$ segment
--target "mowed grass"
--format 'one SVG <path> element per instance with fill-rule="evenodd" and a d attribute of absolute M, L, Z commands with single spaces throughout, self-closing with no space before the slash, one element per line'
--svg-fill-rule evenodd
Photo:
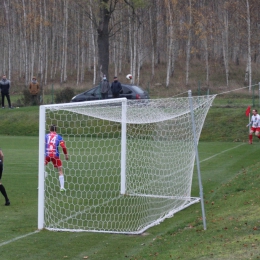
<path fill-rule="evenodd" d="M 49 229 L 60 230 L 58 229 L 92 230 L 108 232 L 130 233 L 139 233 L 171 211 L 179 211 L 182 206 L 191 202 L 186 197 L 190 190 L 190 181 L 185 183 L 179 175 L 190 176 L 186 179 L 191 179 L 193 164 L 187 164 L 186 168 L 181 167 L 180 160 L 184 160 L 184 156 L 192 157 L 188 151 L 172 158 L 172 154 L 178 154 L 180 142 L 172 141 L 136 140 L 129 138 L 126 159 L 126 196 L 120 194 L 120 151 L 121 143 L 117 139 L 81 138 L 66 136 L 65 140 L 70 154 L 70 162 L 64 162 L 63 167 L 66 174 L 66 193 L 60 193 L 57 175 L 50 163 L 46 168 L 48 175 L 45 179 L 46 201 L 45 206 L 46 216 L 45 227 Z M 166 149 L 169 156 L 161 155 L 161 149 Z M 142 169 L 136 166 L 142 162 Z M 190 147 L 194 145 L 191 141 Z"/>
<path fill-rule="evenodd" d="M 18 259 L 167 259 L 257 259 L 260 255 L 259 189 L 260 175 L 259 153 L 260 143 L 256 141 L 252 146 L 242 142 L 200 142 L 199 147 L 200 165 L 204 191 L 204 198 L 207 221 L 207 230 L 203 230 L 201 207 L 200 203 L 191 206 L 156 226 L 149 229 L 142 235 L 125 235 L 83 232 L 53 232 L 45 230 L 36 233 L 37 227 L 38 137 L 32 137 L 0 136 L 1 146 L 5 154 L 5 166 L 2 181 L 5 186 L 11 201 L 11 207 L 4 206 L 4 199 L 0 196 L 0 253 L 1 259 L 9 260 Z M 192 196 L 199 196 L 199 191 L 196 168 L 195 168 L 192 190 Z"/>

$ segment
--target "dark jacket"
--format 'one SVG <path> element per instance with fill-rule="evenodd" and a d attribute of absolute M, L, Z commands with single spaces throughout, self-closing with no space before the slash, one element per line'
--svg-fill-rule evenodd
<path fill-rule="evenodd" d="M 7 80 L 3 80 L 3 78 L 0 82 L 0 86 L 1 92 L 5 93 L 9 93 L 10 85 L 10 81 L 6 79 Z"/>
<path fill-rule="evenodd" d="M 111 86 L 111 90 L 113 94 L 118 94 L 122 91 L 122 87 L 120 82 L 116 80 L 117 81 L 112 82 Z"/>

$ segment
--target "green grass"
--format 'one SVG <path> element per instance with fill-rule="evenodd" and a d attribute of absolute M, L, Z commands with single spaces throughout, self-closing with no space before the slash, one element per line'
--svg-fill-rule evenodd
<path fill-rule="evenodd" d="M 252 106 L 252 99 L 245 97 L 246 98 L 230 96 L 222 98 L 218 97 L 215 100 L 207 115 L 200 139 L 202 141 L 221 141 L 242 142 L 247 140 L 247 136 L 245 134 L 246 130 L 246 126 L 248 123 L 248 119 L 245 115 L 245 111 L 249 104 Z M 0 135 L 31 136 L 38 136 L 39 126 L 38 120 L 39 116 L 39 107 L 35 106 L 25 107 L 11 109 L 0 109 L 0 123 L 1 121 Z M 253 108 L 259 109 L 260 105 L 257 105 Z M 88 123 L 81 124 L 89 127 Z M 86 131 L 79 127 L 79 131 Z"/>
<path fill-rule="evenodd" d="M 130 139 L 128 142 L 129 149 L 127 153 L 126 180 L 127 185 L 126 194 L 129 196 L 120 196 L 120 151 L 121 143 L 112 139 L 87 138 L 81 139 L 74 137 L 67 136 L 65 138 L 68 150 L 70 154 L 70 162 L 64 162 L 64 168 L 66 175 L 66 186 L 67 192 L 61 195 L 59 191 L 59 186 L 56 173 L 50 163 L 46 168 L 48 175 L 45 179 L 46 200 L 45 209 L 47 213 L 46 218 L 45 227 L 57 230 L 62 229 L 71 229 L 94 230 L 110 232 L 139 232 L 151 223 L 155 222 L 161 215 L 163 211 L 166 214 L 170 210 L 176 210 L 184 204 L 185 200 L 174 198 L 170 196 L 187 196 L 190 186 L 190 181 L 184 185 L 180 180 L 180 173 L 187 174 L 186 170 L 181 170 L 179 160 L 183 160 L 182 155 L 175 158 L 164 156 L 159 157 L 161 149 L 157 141 L 145 140 L 147 141 Z M 178 152 L 179 145 L 176 141 L 168 142 L 160 142 L 170 155 Z M 137 193 L 142 194 L 153 194 L 158 196 L 152 197 L 135 196 Z M 143 164 L 141 170 L 137 166 L 139 161 Z M 162 185 L 164 189 L 168 193 L 162 193 Z M 188 166 L 187 169 L 192 169 L 192 166 Z M 188 151 L 184 155 L 189 156 Z M 173 176 L 172 172 L 178 173 Z M 163 198 L 159 196 L 166 196 Z"/>
<path fill-rule="evenodd" d="M 38 136 L 39 134 L 39 107 L 33 106 L 29 107 L 25 107 L 10 109 L 5 108 L 0 110 L 0 116 L 1 128 L 0 133 L 1 135 L 22 136 Z"/>
<path fill-rule="evenodd" d="M 91 259 L 238 259 L 256 259 L 260 252 L 259 236 L 258 231 L 259 225 L 258 218 L 259 208 L 258 204 L 259 196 L 259 168 L 258 157 L 259 143 L 251 146 L 242 143 L 210 142 L 201 142 L 199 146 L 202 176 L 204 188 L 207 223 L 207 231 L 203 230 L 200 204 L 196 204 L 178 213 L 172 218 L 166 220 L 159 225 L 149 229 L 142 235 L 123 235 L 82 232 L 78 233 L 42 231 L 17 240 L 16 238 L 35 231 L 37 227 L 37 157 L 38 141 L 37 137 L 11 137 L 1 136 L 1 146 L 5 152 L 5 171 L 3 177 L 3 181 L 9 194 L 12 205 L 8 207 L 3 206 L 4 201 L 2 197 L 0 233 L 0 254 L 2 259 L 83 259 L 84 255 Z M 199 192 L 197 180 L 195 172 L 192 195 L 197 197 Z"/>
<path fill-rule="evenodd" d="M 151 228 L 141 235 L 125 235 L 84 232 L 53 232 L 45 230 L 34 233 L 37 229 L 38 163 L 38 107 L 32 107 L 9 110 L 1 110 L 0 146 L 5 154 L 5 165 L 2 181 L 5 186 L 11 201 L 11 207 L 4 206 L 4 200 L 0 193 L 0 258 L 5 260 L 22 259 L 87 259 L 95 260 L 106 259 L 118 260 L 125 259 L 161 259 L 260 259 L 259 186 L 260 182 L 259 143 L 255 138 L 253 145 L 247 145 L 247 127 L 248 119 L 244 115 L 247 104 L 237 106 L 242 101 L 234 101 L 234 107 L 225 105 L 227 100 L 222 101 L 218 104 L 214 104 L 211 108 L 205 122 L 199 145 L 199 152 L 201 172 L 204 191 L 204 198 L 207 221 L 207 230 L 203 230 L 201 207 L 200 203 L 191 206 L 167 219 L 159 225 Z M 196 168 L 195 168 L 192 190 L 192 196 L 199 196 L 199 191 Z M 52 170 L 50 182 L 57 183 L 57 174 Z"/>

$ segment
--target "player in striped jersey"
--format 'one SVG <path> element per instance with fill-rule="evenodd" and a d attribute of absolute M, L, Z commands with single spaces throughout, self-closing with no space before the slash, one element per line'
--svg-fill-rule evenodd
<path fill-rule="evenodd" d="M 62 166 L 62 162 L 60 158 L 59 147 L 60 145 L 62 149 L 65 156 L 66 161 L 67 160 L 69 159 L 66 146 L 62 136 L 56 133 L 57 129 L 58 128 L 54 125 L 53 124 L 50 128 L 50 132 L 45 136 L 45 165 L 46 165 L 50 162 L 52 162 L 54 167 L 57 168 L 59 173 L 60 191 L 65 191 L 64 184 L 64 176 Z"/>

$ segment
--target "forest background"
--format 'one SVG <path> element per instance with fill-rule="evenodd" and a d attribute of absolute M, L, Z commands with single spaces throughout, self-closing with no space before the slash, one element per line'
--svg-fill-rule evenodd
<path fill-rule="evenodd" d="M 0 73 L 5 74 L 12 81 L 12 92 L 18 92 L 29 84 L 32 76 L 36 76 L 42 87 L 52 84 L 71 87 L 88 89 L 99 82 L 104 73 L 111 82 L 114 75 L 118 76 L 120 81 L 127 81 L 125 77 L 130 72 L 133 76 L 132 83 L 158 90 L 157 94 L 162 93 L 165 88 L 172 90 L 171 95 L 200 85 L 217 93 L 219 89 L 228 88 L 238 88 L 242 86 L 250 86 L 259 81 L 260 50 L 260 2 L 256 0 L 105 0 L 0 0 L 2 4 L 2 14 L 0 18 Z"/>

